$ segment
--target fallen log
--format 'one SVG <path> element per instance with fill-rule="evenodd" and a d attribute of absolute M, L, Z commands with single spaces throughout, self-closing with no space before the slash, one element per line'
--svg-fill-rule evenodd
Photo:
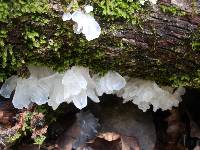
<path fill-rule="evenodd" d="M 25 73 L 24 69 L 18 69 L 31 64 L 40 64 L 48 66 L 58 71 L 62 71 L 72 66 L 77 65 L 87 66 L 95 72 L 105 73 L 108 70 L 114 70 L 124 75 L 154 80 L 159 83 L 164 85 L 198 87 L 200 86 L 200 50 L 200 34 L 199 25 L 200 21 L 199 10 L 199 2 L 195 1 L 173 0 L 172 1 L 166 0 L 158 1 L 156 5 L 153 5 L 148 2 L 143 6 L 137 2 L 121 1 L 123 2 L 113 1 L 109 3 L 105 1 L 101 2 L 97 0 L 89 3 L 93 5 L 95 9 L 94 14 L 102 29 L 102 35 L 97 39 L 89 42 L 85 40 L 84 36 L 74 34 L 72 28 L 72 21 L 63 22 L 61 17 L 65 6 L 69 4 L 58 0 L 49 2 L 45 0 L 37 4 L 37 0 L 31 4 L 21 4 L 17 7 L 15 2 L 4 2 L 6 6 L 11 6 L 5 9 L 9 13 L 14 13 L 6 16 L 6 19 L 1 19 L 1 64 L 0 69 L 1 79 L 4 79 L 14 72 L 20 70 L 20 75 Z M 78 4 L 85 4 L 83 0 Z M 33 10 L 32 5 L 37 6 Z"/>

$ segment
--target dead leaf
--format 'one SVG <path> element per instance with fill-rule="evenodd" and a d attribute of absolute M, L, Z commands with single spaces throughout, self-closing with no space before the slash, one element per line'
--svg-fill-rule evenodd
<path fill-rule="evenodd" d="M 28 144 L 25 144 L 18 146 L 18 149 L 23 150 L 40 150 L 40 147 L 38 145 Z"/>
<path fill-rule="evenodd" d="M 196 150 L 200 150 L 200 146 L 197 146 L 193 149 Z"/>
<path fill-rule="evenodd" d="M 100 138 L 102 138 L 108 141 L 112 141 L 116 140 L 120 138 L 120 135 L 116 133 L 112 132 L 105 132 L 107 133 L 103 133 L 98 136 Z"/>
<path fill-rule="evenodd" d="M 0 106 L 0 124 L 4 125 L 5 126 L 9 127 L 13 126 L 15 122 L 14 123 L 14 118 L 16 114 L 17 111 L 16 110 L 13 106 L 11 101 L 7 100 L 8 101 L 1 101 Z"/>
<path fill-rule="evenodd" d="M 140 147 L 138 142 L 136 138 L 132 137 L 125 136 L 121 136 L 121 138 L 122 150 L 140 150 Z"/>
<path fill-rule="evenodd" d="M 85 145 L 83 147 L 79 147 L 79 149 L 77 150 L 86 150 L 84 149 L 91 150 L 140 150 L 140 148 L 138 140 L 134 137 L 127 136 L 123 135 L 120 135 L 116 133 L 112 132 L 105 132 L 107 133 L 102 133 L 99 135 L 93 140 L 89 142 Z"/>

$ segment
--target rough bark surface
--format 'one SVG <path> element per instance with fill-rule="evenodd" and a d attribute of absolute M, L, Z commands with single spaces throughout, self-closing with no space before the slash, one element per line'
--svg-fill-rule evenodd
<path fill-rule="evenodd" d="M 129 23 L 128 19 L 117 18 L 106 20 L 113 17 L 108 15 L 102 15 L 102 10 L 96 5 L 96 1 L 92 2 L 99 11 L 95 12 L 95 17 L 102 28 L 102 34 L 99 38 L 90 42 L 86 41 L 83 35 L 75 35 L 72 30 L 72 22 L 63 22 L 61 19 L 63 2 L 59 1 L 50 1 L 52 13 L 43 14 L 39 17 L 48 18 L 49 22 L 42 26 L 40 22 L 34 21 L 30 19 L 32 14 L 27 14 L 23 16 L 17 17 L 10 22 L 15 26 L 9 26 L 9 23 L 0 24 L 2 28 L 8 28 L 8 37 L 5 43 L 5 47 L 11 44 L 13 49 L 16 65 L 12 65 L 13 57 L 8 55 L 7 66 L 0 67 L 0 73 L 7 77 L 20 66 L 31 64 L 42 64 L 54 68 L 55 70 L 62 71 L 74 65 L 81 65 L 89 67 L 92 71 L 103 73 L 111 69 L 125 75 L 153 80 L 161 84 L 176 86 L 187 86 L 199 88 L 200 84 L 200 31 L 199 26 L 200 22 L 199 5 L 199 1 L 181 0 L 159 0 L 156 5 L 148 5 L 143 6 L 145 14 L 136 14 L 140 21 L 136 25 Z M 32 31 L 37 31 L 40 35 L 28 36 Z M 41 42 L 44 35 L 46 43 Z M 52 46 L 52 41 L 57 44 Z M 4 56 L 2 52 L 2 58 Z"/>
<path fill-rule="evenodd" d="M 139 77 L 148 78 L 159 81 L 163 83 L 176 82 L 180 82 L 187 86 L 187 85 L 200 86 L 195 83 L 195 79 L 199 78 L 197 74 L 200 67 L 200 57 L 199 46 L 196 50 L 192 45 L 193 40 L 199 41 L 200 39 L 193 39 L 200 35 L 199 34 L 200 15 L 194 15 L 190 12 L 184 16 L 178 16 L 163 12 L 159 9 L 159 5 L 153 7 L 154 8 L 147 19 L 143 23 L 141 28 L 134 26 L 127 26 L 122 22 L 115 24 L 119 24 L 125 27 L 120 30 L 115 31 L 115 33 L 109 34 L 114 38 L 118 38 L 129 46 L 128 50 L 123 50 L 114 46 L 109 45 L 106 51 L 112 61 L 113 58 L 118 57 L 122 59 L 121 63 L 116 65 L 115 67 L 125 73 L 130 75 Z M 189 85 L 187 82 L 193 83 Z M 174 76 L 177 79 L 173 79 Z"/>

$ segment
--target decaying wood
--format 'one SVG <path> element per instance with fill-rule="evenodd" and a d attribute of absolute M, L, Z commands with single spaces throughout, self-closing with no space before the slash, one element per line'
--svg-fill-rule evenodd
<path fill-rule="evenodd" d="M 58 37 L 62 44 L 63 44 L 61 49 L 59 49 L 59 58 L 52 50 L 45 47 L 40 49 L 34 49 L 33 54 L 30 54 L 36 57 L 32 61 L 43 63 L 51 66 L 58 62 L 57 68 L 66 64 L 67 64 L 67 59 L 60 57 L 64 53 L 70 55 L 69 61 L 75 62 L 69 65 L 65 68 L 75 65 L 78 60 L 78 65 L 84 65 L 98 71 L 107 70 L 115 70 L 123 75 L 127 75 L 135 77 L 146 78 L 165 84 L 178 84 L 173 77 L 175 76 L 179 79 L 185 81 L 186 85 L 196 87 L 200 87 L 198 80 L 198 71 L 200 68 L 200 57 L 199 46 L 194 48 L 193 42 L 200 43 L 200 35 L 199 26 L 200 22 L 199 7 L 199 2 L 195 0 L 191 1 L 192 0 L 159 0 L 156 5 L 146 7 L 145 5 L 143 9 L 147 9 L 145 13 L 139 16 L 140 20 L 139 24 L 134 25 L 124 19 L 115 19 L 112 21 L 108 21 L 102 16 L 95 14 L 95 19 L 99 22 L 103 32 L 99 38 L 88 43 L 86 49 L 82 46 L 83 54 L 86 50 L 87 55 L 84 54 L 84 58 L 79 52 L 80 58 L 74 58 L 76 54 L 76 46 L 80 43 L 79 38 L 85 36 L 73 34 L 73 38 L 70 38 L 65 35 Z M 72 28 L 72 22 L 63 22 L 61 16 L 63 12 L 62 6 L 67 4 L 58 0 L 56 1 L 50 1 L 53 10 L 54 10 L 61 15 L 56 18 L 50 18 L 52 22 L 45 26 L 41 27 L 31 23 L 25 16 L 23 23 L 19 22 L 19 25 L 16 21 L 16 28 L 10 31 L 9 30 L 8 43 L 13 44 L 16 51 L 22 53 L 23 59 L 28 62 L 30 58 L 28 57 L 27 52 L 21 51 L 21 49 L 27 49 L 26 45 L 23 45 L 23 33 L 24 25 L 36 28 L 49 39 L 53 38 L 57 30 L 56 24 L 60 24 L 66 32 Z M 186 11 L 186 15 L 182 15 L 174 13 L 164 12 L 161 7 L 163 5 L 170 7 L 175 6 L 179 9 Z M 103 56 L 100 60 L 93 57 L 98 49 Z"/>
<path fill-rule="evenodd" d="M 122 51 L 121 49 L 114 46 L 108 46 L 108 55 L 112 56 L 111 62 L 113 59 L 113 57 L 118 59 L 123 58 L 120 62 L 120 66 L 116 65 L 116 69 L 121 69 L 126 73 L 135 76 L 144 77 L 149 77 L 153 79 L 157 80 L 161 82 L 168 82 L 170 77 L 174 74 L 178 76 L 182 74 L 190 76 L 197 71 L 200 67 L 200 55 L 199 51 L 194 51 L 192 47 L 192 42 L 194 34 L 200 35 L 199 32 L 200 16 L 189 11 L 187 15 L 183 16 L 172 15 L 168 13 L 161 12 L 160 5 L 164 4 L 168 6 L 169 3 L 159 1 L 160 4 L 155 6 L 153 10 L 151 10 L 150 14 L 143 23 L 141 28 L 131 25 L 127 26 L 119 22 L 115 25 L 122 25 L 122 28 L 118 30 L 114 33 L 110 32 L 110 35 L 114 38 L 119 38 L 123 43 L 127 43 L 130 47 L 128 51 Z"/>

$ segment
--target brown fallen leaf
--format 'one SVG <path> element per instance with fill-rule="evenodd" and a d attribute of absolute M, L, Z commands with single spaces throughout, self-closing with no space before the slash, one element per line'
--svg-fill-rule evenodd
<path fill-rule="evenodd" d="M 76 137 L 78 137 L 80 133 L 80 128 L 77 122 L 75 122 L 72 126 L 67 129 L 62 135 L 60 135 L 56 142 L 58 146 L 59 149 L 64 150 L 72 150 L 72 146 L 75 141 Z"/>
<path fill-rule="evenodd" d="M 125 136 L 121 136 L 121 138 L 122 150 L 140 150 L 139 144 L 136 138 L 132 137 Z"/>
<path fill-rule="evenodd" d="M 155 122 L 157 130 L 157 137 L 156 150 L 185 150 L 185 148 L 184 144 L 180 142 L 182 139 L 183 135 L 185 135 L 186 131 L 186 124 L 182 121 L 181 114 L 182 112 L 178 109 L 180 108 L 172 109 L 173 110 L 162 112 L 157 112 L 159 115 L 159 120 L 156 121 L 158 122 Z"/>
<path fill-rule="evenodd" d="M 121 150 L 120 139 L 115 140 L 111 141 L 108 141 L 102 138 L 97 137 L 93 142 L 94 143 L 88 143 L 82 147 L 79 148 L 79 150 L 83 150 L 87 149 L 92 150 Z"/>
<path fill-rule="evenodd" d="M 123 135 L 119 135 L 118 133 L 110 132 L 105 132 L 107 133 L 102 133 L 98 135 L 95 139 L 89 142 L 85 145 L 79 148 L 78 150 L 86 150 L 84 149 L 93 150 L 140 150 L 140 148 L 138 140 L 134 137 L 127 136 Z"/>
<path fill-rule="evenodd" d="M 96 134 L 98 133 L 97 129 L 99 125 L 98 123 L 98 119 L 92 114 L 90 112 L 86 112 L 82 111 L 76 114 L 76 121 L 67 129 L 65 131 L 62 135 L 58 138 L 57 143 L 60 149 L 65 150 L 78 149 L 76 148 L 80 147 L 90 140 L 96 138 Z M 68 121 L 69 123 L 72 121 Z"/>
<path fill-rule="evenodd" d="M 18 149 L 23 150 L 40 150 L 40 147 L 38 145 L 28 144 L 23 144 L 19 146 Z"/>
<path fill-rule="evenodd" d="M 153 150 L 155 146 L 156 140 L 156 136 L 155 127 L 153 121 L 152 114 L 150 111 L 145 113 L 141 111 L 138 107 L 130 103 L 127 103 L 122 105 L 122 99 L 119 98 L 113 95 L 106 95 L 102 97 L 103 103 L 97 104 L 92 104 L 89 108 L 94 114 L 96 116 L 100 119 L 100 123 L 101 127 L 100 129 L 101 133 L 110 132 L 114 132 L 119 134 L 120 135 L 124 135 L 132 137 L 136 137 L 139 142 L 142 149 L 147 150 Z"/>
<path fill-rule="evenodd" d="M 107 133 L 102 133 L 99 135 L 97 136 L 100 138 L 102 138 L 106 140 L 107 141 L 112 141 L 116 140 L 120 138 L 120 135 L 116 133 L 112 132 L 105 132 Z"/>
<path fill-rule="evenodd" d="M 16 113 L 17 112 L 15 108 L 13 107 L 12 102 L 7 100 L 8 101 L 1 101 L 0 108 L 0 124 L 2 124 L 2 125 L 10 127 L 14 125 L 15 121 L 14 120 Z"/>
<path fill-rule="evenodd" d="M 200 146 L 196 146 L 193 150 L 200 150 Z"/>
<path fill-rule="evenodd" d="M 191 130 L 190 135 L 191 133 L 191 137 L 198 137 L 200 140 L 200 129 L 198 125 L 192 120 L 190 122 Z"/>
<path fill-rule="evenodd" d="M 169 117 L 166 118 L 166 122 L 168 123 L 168 127 L 166 133 L 167 131 L 168 139 L 168 144 L 175 145 L 177 144 L 180 137 L 184 134 L 186 126 L 181 122 L 180 114 L 178 109 L 173 109 L 169 111 L 171 112 L 169 113 L 171 113 Z"/>

